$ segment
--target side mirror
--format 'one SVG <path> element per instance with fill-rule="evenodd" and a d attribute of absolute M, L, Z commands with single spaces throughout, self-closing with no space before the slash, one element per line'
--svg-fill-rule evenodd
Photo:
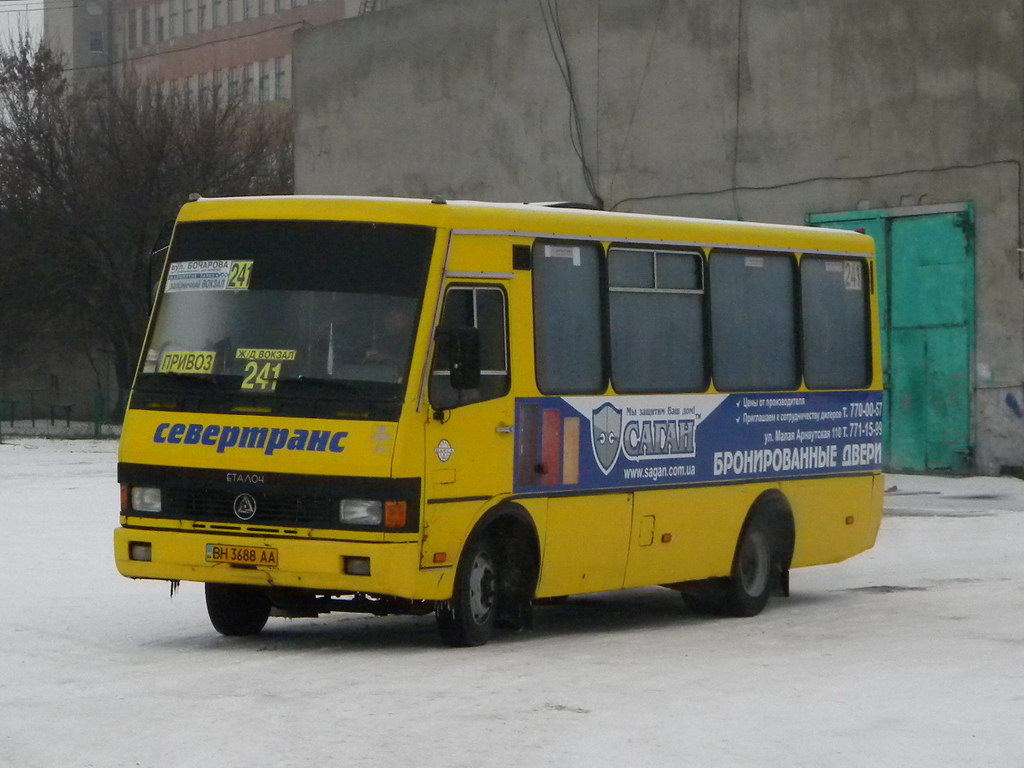
<path fill-rule="evenodd" d="M 465 326 L 453 329 L 447 332 L 449 342 L 450 378 L 450 384 L 453 389 L 460 390 L 473 389 L 479 387 L 481 375 L 480 346 L 480 336 L 478 328 Z"/>

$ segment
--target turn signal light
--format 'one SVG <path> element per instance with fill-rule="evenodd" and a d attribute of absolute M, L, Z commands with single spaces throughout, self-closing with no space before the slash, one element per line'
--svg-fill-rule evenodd
<path fill-rule="evenodd" d="M 406 526 L 407 522 L 407 502 L 403 501 L 385 501 L 384 520 L 384 524 L 385 528 L 402 528 Z"/>
<path fill-rule="evenodd" d="M 133 561 L 148 562 L 152 562 L 152 546 L 150 542 L 144 542 L 134 541 L 129 543 L 129 559 Z"/>

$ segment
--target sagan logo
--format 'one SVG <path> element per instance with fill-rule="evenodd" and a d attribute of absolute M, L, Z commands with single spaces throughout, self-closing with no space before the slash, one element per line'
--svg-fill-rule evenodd
<path fill-rule="evenodd" d="M 622 411 L 616 408 L 609 403 L 606 403 L 592 412 L 591 423 L 591 434 L 594 453 L 600 467 L 606 475 L 613 469 L 620 449 L 621 438 Z"/>
<path fill-rule="evenodd" d="M 621 452 L 629 461 L 641 461 L 694 456 L 695 452 L 695 418 L 678 418 L 679 410 L 674 408 L 626 408 L 626 420 L 623 424 L 623 412 L 608 402 L 592 412 L 591 421 L 591 432 L 594 454 L 603 473 L 607 475 L 611 472 Z"/>

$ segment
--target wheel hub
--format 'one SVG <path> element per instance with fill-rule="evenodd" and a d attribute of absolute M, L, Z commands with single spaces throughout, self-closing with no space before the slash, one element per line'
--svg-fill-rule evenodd
<path fill-rule="evenodd" d="M 485 623 L 494 607 L 495 599 L 495 574 L 493 564 L 489 556 L 483 552 L 479 552 L 473 562 L 469 577 L 469 606 L 472 617 L 477 624 Z"/>
<path fill-rule="evenodd" d="M 745 540 L 740 556 L 739 573 L 742 586 L 747 594 L 753 596 L 759 595 L 766 589 L 769 576 L 770 559 L 768 542 L 760 532 L 755 532 Z"/>

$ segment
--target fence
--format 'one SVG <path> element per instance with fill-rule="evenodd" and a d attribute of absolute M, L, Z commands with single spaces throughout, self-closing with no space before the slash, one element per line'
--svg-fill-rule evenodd
<path fill-rule="evenodd" d="M 101 389 L 77 391 L 64 398 L 58 399 L 48 395 L 45 389 L 28 389 L 0 393 L 0 438 L 15 436 L 38 436 L 68 438 L 92 438 L 115 437 L 119 435 L 127 392 L 122 390 L 107 390 Z"/>

